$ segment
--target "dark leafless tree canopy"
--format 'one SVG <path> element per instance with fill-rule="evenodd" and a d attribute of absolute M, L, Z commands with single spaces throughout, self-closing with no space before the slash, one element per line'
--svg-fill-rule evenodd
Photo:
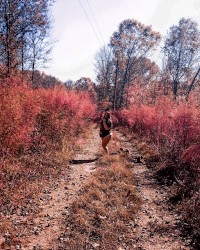
<path fill-rule="evenodd" d="M 50 6 L 53 2 L 53 0 L 36 0 L 38 1 L 30 0 L 0 0 L 0 61 L 1 65 L 6 67 L 6 73 L 4 70 L 4 74 L 9 75 L 12 70 L 19 69 L 23 71 L 26 70 L 32 70 L 33 74 L 31 79 L 33 80 L 34 73 L 36 66 L 39 62 L 44 62 L 47 54 L 49 53 L 50 47 L 47 40 L 49 34 L 50 24 L 50 20 L 48 11 Z"/>
<path fill-rule="evenodd" d="M 172 80 L 174 97 L 176 98 L 178 89 L 180 82 L 187 84 L 188 82 L 192 81 L 193 74 L 198 68 L 200 64 L 200 32 L 198 29 L 197 23 L 189 19 L 182 18 L 177 26 L 172 26 L 167 36 L 163 49 L 166 59 L 166 66 Z"/>

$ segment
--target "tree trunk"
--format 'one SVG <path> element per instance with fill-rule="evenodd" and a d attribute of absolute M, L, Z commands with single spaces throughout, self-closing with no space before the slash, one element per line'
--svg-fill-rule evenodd
<path fill-rule="evenodd" d="M 119 104 L 120 108 L 122 107 L 124 99 L 123 94 L 124 96 L 124 92 L 125 86 L 127 82 L 127 73 L 128 69 L 126 66 L 126 69 L 122 84 L 120 96 L 120 100 Z"/>
<path fill-rule="evenodd" d="M 187 93 L 187 100 L 189 95 L 189 94 L 191 91 L 197 77 L 200 72 L 200 66 L 196 73 L 191 83 L 188 88 Z"/>
<path fill-rule="evenodd" d="M 10 32 L 10 0 L 8 3 L 8 9 L 7 7 L 5 11 L 6 27 L 6 61 L 7 71 L 7 75 L 10 75 L 11 71 L 11 49 Z"/>
<path fill-rule="evenodd" d="M 173 82 L 173 90 L 174 100 L 176 100 L 178 87 L 178 82 L 179 81 L 175 80 Z"/>
<path fill-rule="evenodd" d="M 118 71 L 118 58 L 117 60 L 116 67 L 115 76 L 114 87 L 113 102 L 113 109 L 115 112 L 116 108 L 116 89 L 117 85 Z"/>

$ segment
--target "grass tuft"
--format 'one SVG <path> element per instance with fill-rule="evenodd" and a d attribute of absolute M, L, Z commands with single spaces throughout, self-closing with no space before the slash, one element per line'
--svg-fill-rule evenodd
<path fill-rule="evenodd" d="M 126 167 L 128 164 L 123 157 L 121 157 L 114 155 L 116 156 L 106 156 L 99 159 L 97 163 L 98 168 L 93 177 L 87 183 L 81 191 L 78 198 L 68 210 L 68 215 L 65 222 L 65 233 L 60 238 L 60 249 L 81 249 L 85 249 L 89 246 L 89 249 L 117 249 L 117 247 L 127 245 L 132 246 L 131 240 L 135 238 L 134 230 L 135 224 L 135 216 L 141 204 L 140 200 L 137 196 L 134 183 L 134 177 L 130 167 Z"/>

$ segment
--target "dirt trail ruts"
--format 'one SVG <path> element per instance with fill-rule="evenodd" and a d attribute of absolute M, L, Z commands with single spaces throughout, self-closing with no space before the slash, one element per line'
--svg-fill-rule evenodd
<path fill-rule="evenodd" d="M 74 158 L 77 160 L 75 164 L 71 164 L 63 171 L 62 178 L 54 184 L 54 189 L 48 192 L 45 197 L 41 200 L 41 212 L 37 216 L 32 222 L 32 234 L 26 235 L 23 240 L 24 244 L 18 249 L 29 250 L 37 250 L 42 249 L 46 250 L 51 249 L 56 249 L 56 245 L 54 245 L 54 241 L 56 241 L 61 233 L 61 229 L 62 221 L 66 215 L 66 210 L 69 205 L 76 199 L 78 191 L 79 191 L 95 168 L 95 158 L 98 153 L 99 149 L 99 139 L 97 130 L 93 129 L 89 139 L 81 146 Z"/>
<path fill-rule="evenodd" d="M 22 224 L 24 231 L 21 240 L 22 243 L 10 249 L 33 250 L 57 250 L 57 241 L 62 232 L 62 225 L 68 210 L 67 209 L 78 197 L 78 192 L 84 185 L 95 169 L 95 159 L 99 152 L 100 142 L 97 129 L 92 129 L 90 137 L 80 148 L 74 158 L 73 164 L 69 164 L 63 172 L 62 178 L 54 183 L 41 194 L 41 212 L 30 219 L 29 217 L 25 218 L 19 216 L 15 218 L 16 226 Z M 137 190 L 143 203 L 139 212 L 137 215 L 136 238 L 134 250 L 190 250 L 189 242 L 184 241 L 181 237 L 181 233 L 177 225 L 180 218 L 170 210 L 167 201 L 167 193 L 159 187 L 156 183 L 153 176 L 153 171 L 141 163 L 134 163 L 132 168 L 136 178 Z M 137 142 L 131 144 L 126 137 L 121 132 L 115 132 L 118 139 L 122 147 L 129 149 L 129 158 L 138 155 Z"/>
<path fill-rule="evenodd" d="M 180 219 L 178 215 L 171 211 L 170 212 L 169 204 L 167 204 L 167 195 L 166 191 L 155 182 L 155 178 L 153 176 L 153 170 L 149 169 L 144 163 L 134 163 L 133 168 L 134 176 L 136 177 L 137 189 L 142 201 L 142 205 L 140 210 L 137 216 L 137 231 L 136 229 L 137 236 L 135 244 L 136 246 L 135 250 L 189 250 L 190 240 L 185 240 L 181 237 L 181 233 L 178 227 L 178 223 Z M 118 132 L 118 138 L 121 143 L 123 147 L 129 149 L 129 157 L 134 159 L 135 156 L 138 156 L 137 143 L 139 142 L 130 143 L 126 137 Z"/>

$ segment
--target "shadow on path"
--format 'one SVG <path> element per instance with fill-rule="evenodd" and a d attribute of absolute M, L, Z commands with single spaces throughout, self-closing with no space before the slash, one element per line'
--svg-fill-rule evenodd
<path fill-rule="evenodd" d="M 95 161 L 99 159 L 99 157 L 97 157 L 93 159 L 79 160 L 77 160 L 73 159 L 68 162 L 71 164 L 79 164 L 90 163 Z"/>

